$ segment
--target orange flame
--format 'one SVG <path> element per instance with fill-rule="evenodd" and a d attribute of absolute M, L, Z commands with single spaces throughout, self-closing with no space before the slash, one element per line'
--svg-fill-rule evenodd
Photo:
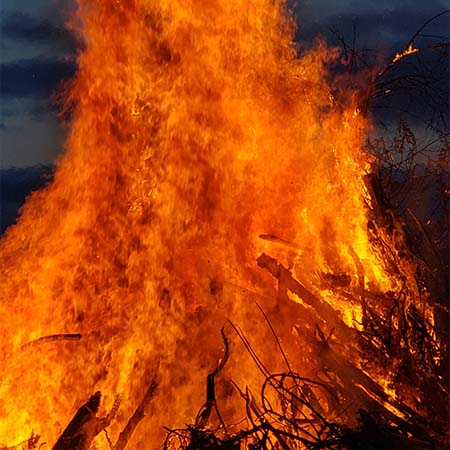
<path fill-rule="evenodd" d="M 292 43 L 295 27 L 283 0 L 78 0 L 77 20 L 87 48 L 78 57 L 78 71 L 66 103 L 74 108 L 65 154 L 58 163 L 54 182 L 28 199 L 18 224 L 10 229 L 1 243 L 1 331 L 0 442 L 11 444 L 28 438 L 33 430 L 54 443 L 76 408 L 96 390 L 103 392 L 105 410 L 111 407 L 117 394 L 124 396 L 121 409 L 109 432 L 114 441 L 156 371 L 161 381 L 153 410 L 142 424 L 134 446 L 150 448 L 161 443 L 162 425 L 181 425 L 194 418 L 203 397 L 203 379 L 217 359 L 221 341 L 218 331 L 227 317 L 240 325 L 265 352 L 274 369 L 280 362 L 255 320 L 255 297 L 265 309 L 276 307 L 273 279 L 256 266 L 257 256 L 266 251 L 291 268 L 296 277 L 342 311 L 345 322 L 355 327 L 359 306 L 346 303 L 321 287 L 321 273 L 347 273 L 355 291 L 359 282 L 355 256 L 364 268 L 366 283 L 384 290 L 395 289 L 396 279 L 388 276 L 367 231 L 369 197 L 363 179 L 370 169 L 370 159 L 361 149 L 367 123 L 352 101 L 342 108 L 331 98 L 326 67 L 338 54 L 319 41 L 299 58 Z M 261 382 L 257 371 L 237 347 L 228 368 L 235 381 L 243 385 Z M 45 335 L 79 332 L 83 339 L 24 345 Z M 285 346 L 295 354 L 295 338 Z M 238 407 L 230 400 L 230 415 Z M 101 435 L 96 445 L 107 446 Z"/>
<path fill-rule="evenodd" d="M 409 46 L 400 53 L 396 53 L 395 57 L 393 58 L 392 62 L 395 63 L 407 56 L 414 54 L 419 52 L 419 49 L 413 47 L 412 42 Z"/>

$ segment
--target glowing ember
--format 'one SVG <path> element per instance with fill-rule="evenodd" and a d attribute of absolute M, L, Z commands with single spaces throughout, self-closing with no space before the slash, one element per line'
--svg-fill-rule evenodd
<path fill-rule="evenodd" d="M 240 326 L 273 371 L 284 365 L 276 345 L 269 342 L 254 299 L 267 311 L 276 311 L 275 279 L 255 263 L 263 252 L 279 260 L 308 290 L 337 308 L 346 325 L 358 328 L 362 308 L 330 288 L 330 279 L 358 298 L 361 289 L 396 290 L 401 283 L 383 267 L 381 252 L 370 241 L 364 177 L 370 169 L 370 158 L 361 151 L 366 123 L 348 91 L 348 105 L 336 105 L 327 82 L 327 64 L 337 57 L 336 51 L 319 42 L 299 59 L 292 43 L 294 26 L 282 0 L 159 0 L 78 0 L 77 24 L 87 46 L 78 59 L 79 69 L 66 101 L 73 110 L 71 130 L 53 182 L 28 200 L 18 224 L 9 230 L 1 243 L 1 334 L 0 441 L 11 445 L 29 438 L 33 430 L 53 444 L 77 409 L 97 390 L 103 392 L 99 415 L 106 416 L 119 393 L 123 401 L 108 434 L 115 441 L 156 373 L 160 383 L 153 404 L 134 439 L 132 448 L 154 448 L 161 443 L 164 425 L 178 426 L 193 420 L 204 397 L 204 376 L 216 365 L 222 343 L 219 331 L 227 318 Z M 239 386 L 261 386 L 262 376 L 237 342 L 225 371 Z M 295 368 L 309 375 L 298 353 L 301 331 L 286 329 L 282 340 Z M 224 398 L 224 417 L 238 419 L 242 401 L 225 380 L 218 387 Z M 56 338 L 29 343 L 42 337 L 68 333 L 82 338 Z M 285 327 L 285 316 L 272 314 L 274 326 Z M 103 433 L 95 442 L 100 448 L 108 446 Z M 305 301 L 294 292 L 297 304 Z"/>

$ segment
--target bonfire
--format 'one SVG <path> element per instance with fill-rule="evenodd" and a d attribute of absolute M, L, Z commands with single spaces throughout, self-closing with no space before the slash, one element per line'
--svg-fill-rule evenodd
<path fill-rule="evenodd" d="M 78 72 L 60 94 L 63 114 L 70 119 L 70 130 L 52 182 L 28 198 L 18 223 L 9 229 L 0 244 L 0 360 L 0 448 L 109 449 L 255 449 L 436 448 L 448 445 L 448 311 L 442 298 L 434 297 L 418 274 L 418 262 L 408 248 L 403 223 L 385 207 L 373 181 L 374 158 L 362 149 L 372 122 L 360 90 L 351 90 L 343 77 L 333 78 L 331 67 L 339 61 L 339 51 L 319 40 L 299 53 L 294 43 L 295 22 L 283 0 L 159 0 L 79 0 L 71 25 L 85 43 L 77 58 Z M 396 62 L 416 52 L 413 46 L 396 56 Z"/>

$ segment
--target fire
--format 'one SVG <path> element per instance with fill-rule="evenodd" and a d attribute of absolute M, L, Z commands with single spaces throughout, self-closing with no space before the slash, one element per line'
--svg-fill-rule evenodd
<path fill-rule="evenodd" d="M 405 57 L 419 52 L 419 49 L 416 48 L 415 49 L 411 42 L 409 45 L 409 46 L 400 53 L 396 53 L 395 57 L 393 58 L 392 62 L 395 63 L 399 61 Z"/>
<path fill-rule="evenodd" d="M 241 327 L 274 371 L 284 363 L 277 350 L 267 339 L 254 299 L 268 312 L 277 308 L 274 279 L 255 263 L 263 252 L 275 257 L 309 290 L 339 310 L 347 326 L 358 328 L 362 309 L 328 287 L 323 279 L 344 274 L 348 290 L 358 296 L 359 288 L 396 292 L 401 282 L 386 270 L 382 254 L 372 241 L 368 226 L 370 199 L 364 180 L 370 169 L 371 159 L 361 149 L 368 122 L 359 112 L 355 93 L 348 92 L 346 105 L 336 104 L 328 81 L 328 66 L 339 54 L 319 41 L 299 58 L 293 43 L 294 23 L 283 0 L 79 0 L 74 25 L 84 37 L 85 48 L 78 57 L 78 71 L 65 101 L 72 113 L 70 132 L 52 184 L 29 197 L 17 226 L 10 228 L 1 243 L 1 332 L 0 441 L 9 445 L 25 440 L 35 431 L 52 446 L 77 408 L 96 391 L 102 391 L 102 410 L 105 416 L 119 394 L 123 398 L 116 419 L 108 429 L 110 438 L 115 441 L 156 373 L 159 384 L 152 407 L 132 441 L 135 448 L 153 448 L 161 443 L 164 425 L 181 425 L 194 418 L 204 396 L 204 378 L 220 357 L 221 339 L 219 330 L 228 318 Z M 242 387 L 261 385 L 261 376 L 238 343 L 234 343 L 226 376 Z M 301 332 L 286 331 L 283 344 L 295 363 Z M 230 393 L 223 408 L 227 417 L 237 417 L 242 399 Z M 81 337 L 68 340 L 35 341 L 43 336 L 68 334 Z M 103 433 L 96 441 L 98 448 L 108 447 Z M 284 318 L 271 315 L 275 326 L 282 327 Z M 224 382 L 219 389 L 227 393 L 231 387 Z"/>

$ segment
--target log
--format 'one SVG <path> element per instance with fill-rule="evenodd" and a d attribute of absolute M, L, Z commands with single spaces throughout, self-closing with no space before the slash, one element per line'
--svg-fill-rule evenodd
<path fill-rule="evenodd" d="M 53 450 L 89 450 L 94 439 L 100 432 L 110 425 L 118 410 L 120 403 L 120 398 L 116 398 L 112 409 L 106 418 L 98 418 L 96 415 L 100 404 L 101 396 L 101 392 L 97 391 L 94 395 L 92 395 L 86 403 L 80 407 L 60 437 L 54 445 Z"/>
<path fill-rule="evenodd" d="M 145 416 L 146 409 L 153 397 L 158 386 L 159 385 L 155 377 L 151 383 L 144 396 L 134 413 L 130 418 L 126 426 L 122 432 L 121 432 L 117 441 L 112 450 L 122 450 L 125 448 L 135 429 L 139 423 Z"/>
<path fill-rule="evenodd" d="M 347 326 L 340 318 L 337 311 L 335 310 L 326 302 L 317 297 L 302 285 L 300 282 L 293 278 L 292 273 L 275 259 L 263 253 L 257 260 L 258 266 L 269 271 L 273 276 L 279 280 L 279 284 L 278 288 L 281 295 L 285 295 L 285 292 L 288 290 L 300 297 L 304 303 L 314 308 L 318 317 L 322 320 L 329 326 L 340 332 L 345 336 L 347 340 L 352 341 L 356 338 L 355 330 Z"/>

